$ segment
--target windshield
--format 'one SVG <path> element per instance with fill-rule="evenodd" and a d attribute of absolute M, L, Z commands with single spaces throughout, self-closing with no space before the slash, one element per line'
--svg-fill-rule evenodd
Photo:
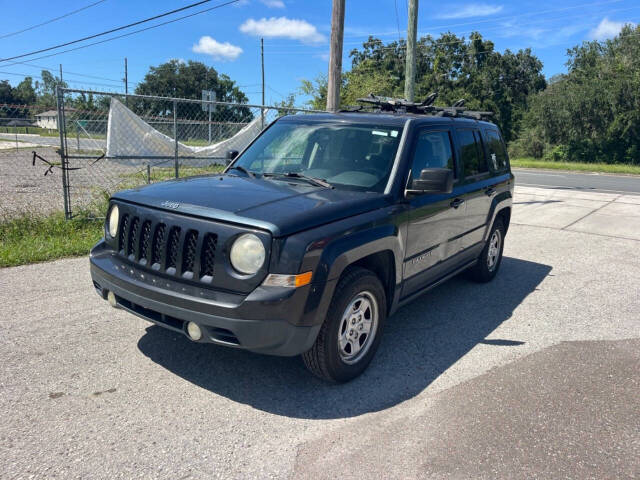
<path fill-rule="evenodd" d="M 278 180 L 288 174 L 300 174 L 300 176 L 286 176 L 287 181 L 305 176 L 324 180 L 336 188 L 383 192 L 385 188 L 397 151 L 402 129 L 398 127 L 337 123 L 291 123 L 282 121 L 274 124 L 248 148 L 233 166 L 241 167 L 256 175 L 262 175 Z"/>

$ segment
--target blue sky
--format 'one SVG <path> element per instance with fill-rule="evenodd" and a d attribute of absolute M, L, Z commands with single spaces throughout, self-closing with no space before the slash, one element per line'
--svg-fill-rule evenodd
<path fill-rule="evenodd" d="M 18 60 L 28 65 L 0 61 L 0 79 L 8 79 L 14 86 L 27 74 L 38 77 L 42 66 L 56 70 L 62 62 L 65 80 L 73 87 L 122 92 L 124 56 L 128 58 L 130 91 L 142 80 L 149 67 L 173 58 L 202 61 L 234 79 L 248 95 L 253 104 L 260 101 L 260 36 L 265 38 L 266 99 L 269 104 L 298 89 L 301 81 L 327 72 L 331 10 L 331 0 L 242 0 L 235 4 L 141 33 L 98 45 L 47 58 L 35 59 L 52 52 Z M 624 23 L 640 23 L 640 2 L 636 0 L 570 0 L 564 3 L 553 0 L 452 0 L 445 2 L 421 0 L 419 11 L 418 33 L 436 35 L 447 30 L 464 36 L 476 30 L 495 43 L 498 50 L 529 48 L 544 62 L 544 72 L 548 76 L 565 71 L 566 49 L 585 40 L 602 39 L 615 35 Z M 105 0 L 96 5 L 59 20 L 19 34 L 7 35 L 95 3 L 97 0 L 31 0 L 27 2 L 3 1 L 1 7 L 0 58 L 14 56 L 106 30 L 189 4 L 195 0 L 167 0 L 143 1 Z M 349 51 L 358 46 L 371 34 L 388 41 L 406 35 L 407 13 L 406 0 L 346 0 L 344 67 L 350 68 Z M 207 8 L 224 1 L 215 0 L 209 4 L 160 20 L 155 23 Z"/>

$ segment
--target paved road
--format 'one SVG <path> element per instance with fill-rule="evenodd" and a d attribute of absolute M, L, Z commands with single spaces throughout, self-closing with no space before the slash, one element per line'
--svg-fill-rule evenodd
<path fill-rule="evenodd" d="M 489 284 L 478 285 L 460 277 L 450 281 L 397 312 L 387 325 L 379 352 L 365 375 L 348 384 L 331 387 L 309 376 L 298 359 L 267 357 L 209 345 L 200 345 L 108 306 L 93 291 L 85 258 L 0 270 L 0 470 L 2 478 L 167 478 L 423 478 L 427 479 L 640 478 L 640 260 L 637 240 L 597 232 L 614 216 L 638 220 L 638 197 L 519 187 L 500 274 Z M 631 234 L 640 234 L 640 228 L 626 227 Z"/>
<path fill-rule="evenodd" d="M 70 149 L 75 149 L 79 146 L 82 150 L 97 150 L 104 148 L 106 145 L 106 140 L 102 139 L 98 139 L 80 138 L 78 141 L 74 136 L 69 136 L 67 140 Z M 28 134 L 18 134 L 17 137 L 19 141 L 44 146 L 50 146 L 59 147 L 60 143 L 59 136 L 51 137 Z M 15 140 L 17 135 L 13 134 L 0 133 L 0 138 L 4 139 Z"/>
<path fill-rule="evenodd" d="M 514 173 L 516 177 L 516 184 L 520 185 L 538 187 L 548 187 L 574 189 L 585 191 L 607 192 L 614 193 L 633 193 L 640 194 L 640 176 L 634 176 L 610 175 L 601 174 L 579 173 L 555 171 L 544 171 L 528 169 L 514 169 Z"/>

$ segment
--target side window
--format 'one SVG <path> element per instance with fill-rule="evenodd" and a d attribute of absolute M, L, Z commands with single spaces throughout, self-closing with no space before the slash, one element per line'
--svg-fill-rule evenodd
<path fill-rule="evenodd" d="M 485 130 L 486 144 L 490 165 L 493 170 L 498 171 L 505 169 L 507 166 L 507 154 L 502 140 L 499 133 L 493 130 Z"/>
<path fill-rule="evenodd" d="M 457 130 L 461 151 L 461 159 L 463 163 L 465 177 L 471 177 L 488 171 L 488 167 L 486 161 L 483 150 L 482 141 L 478 132 L 471 130 Z"/>
<path fill-rule="evenodd" d="M 455 175 L 454 161 L 453 157 L 451 137 L 449 131 L 423 131 L 418 134 L 417 141 L 413 156 L 412 169 L 412 180 L 418 179 L 422 170 L 430 168 L 447 168 L 453 170 Z"/>

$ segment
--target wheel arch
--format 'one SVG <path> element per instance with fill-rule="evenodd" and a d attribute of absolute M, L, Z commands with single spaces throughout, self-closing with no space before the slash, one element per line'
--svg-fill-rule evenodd
<path fill-rule="evenodd" d="M 382 284 L 386 297 L 387 314 L 390 313 L 394 298 L 396 287 L 396 268 L 394 254 L 391 250 L 387 249 L 366 256 L 348 265 L 342 273 L 340 278 L 342 278 L 351 267 L 358 267 L 363 268 L 372 272 L 376 275 Z"/>

